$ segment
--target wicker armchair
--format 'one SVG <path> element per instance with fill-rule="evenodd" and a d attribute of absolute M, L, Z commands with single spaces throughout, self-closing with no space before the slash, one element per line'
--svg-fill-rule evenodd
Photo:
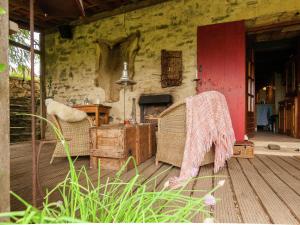
<path fill-rule="evenodd" d="M 181 102 L 174 104 L 162 112 L 159 116 L 158 122 L 157 143 L 157 147 L 156 164 L 160 161 L 179 167 L 181 167 L 183 156 L 185 144 L 186 136 L 186 106 L 185 102 Z M 210 150 L 205 156 L 203 161 L 201 165 L 209 164 L 214 162 L 214 151 Z"/>
<path fill-rule="evenodd" d="M 51 119 L 61 132 L 66 140 L 68 141 L 70 148 L 70 155 L 73 156 L 83 156 L 90 155 L 89 146 L 89 128 L 92 127 L 92 122 L 89 117 L 81 121 L 75 122 L 68 122 L 61 120 L 56 116 L 51 116 L 52 118 Z M 61 142 L 59 140 L 57 143 L 50 162 L 51 164 L 55 157 L 65 157 L 67 156 L 64 148 Z"/>

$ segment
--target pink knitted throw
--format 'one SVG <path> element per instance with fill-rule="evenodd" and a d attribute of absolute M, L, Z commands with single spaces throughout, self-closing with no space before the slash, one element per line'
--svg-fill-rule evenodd
<path fill-rule="evenodd" d="M 225 163 L 225 161 L 231 157 L 233 153 L 233 148 L 235 141 L 235 135 L 232 126 L 231 119 L 226 100 L 224 95 L 216 91 L 208 91 L 186 99 L 186 117 L 187 133 L 183 160 L 179 177 L 171 178 L 167 184 L 174 188 L 181 186 L 187 179 L 197 176 L 201 163 L 205 155 L 211 148 L 214 144 L 215 149 L 214 170 L 215 174 Z"/>

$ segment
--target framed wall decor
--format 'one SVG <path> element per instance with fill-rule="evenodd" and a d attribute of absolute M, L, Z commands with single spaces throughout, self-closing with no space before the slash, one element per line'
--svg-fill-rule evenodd
<path fill-rule="evenodd" d="M 180 86 L 182 83 L 182 51 L 172 51 L 162 50 L 161 53 L 161 72 L 162 70 L 161 79 L 161 85 L 163 88 L 175 86 Z"/>

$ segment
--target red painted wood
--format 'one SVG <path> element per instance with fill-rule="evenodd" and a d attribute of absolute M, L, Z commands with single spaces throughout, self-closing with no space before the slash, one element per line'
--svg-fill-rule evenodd
<path fill-rule="evenodd" d="M 244 140 L 245 128 L 245 97 L 246 93 L 245 86 L 245 55 L 245 28 L 243 20 L 242 21 L 234 22 L 204 26 L 198 27 L 197 42 L 197 56 L 198 69 L 201 64 L 202 66 L 202 73 L 198 72 L 198 77 L 203 80 L 200 81 L 197 90 L 199 92 L 214 90 L 219 91 L 225 95 L 229 108 L 237 141 L 241 141 Z"/>

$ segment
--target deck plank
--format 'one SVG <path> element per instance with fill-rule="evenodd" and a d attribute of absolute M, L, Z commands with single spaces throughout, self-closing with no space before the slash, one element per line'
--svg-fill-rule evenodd
<path fill-rule="evenodd" d="M 166 177 L 163 178 L 161 182 L 157 185 L 156 190 L 159 191 L 163 190 L 165 184 L 170 178 L 174 177 L 179 176 L 180 170 L 180 168 L 176 167 L 172 167 L 172 168 L 169 173 L 168 173 Z"/>
<path fill-rule="evenodd" d="M 141 173 L 146 169 L 152 165 L 154 164 L 154 159 L 153 157 L 149 159 L 142 164 L 138 166 L 137 167 L 125 172 L 122 175 L 121 173 L 120 179 L 125 182 L 127 182 L 138 173 L 140 174 Z M 102 183 L 106 182 L 108 178 L 111 179 L 113 179 L 114 178 L 117 171 L 111 171 L 111 173 L 107 174 L 102 177 L 101 178 L 101 183 Z M 98 176 L 97 173 L 94 172 L 90 177 L 93 182 L 94 183 L 96 184 L 98 180 Z"/>
<path fill-rule="evenodd" d="M 282 180 L 290 187 L 299 195 L 300 195 L 300 184 L 299 180 L 294 177 L 287 172 L 271 160 L 274 156 L 266 156 L 262 155 L 258 157 L 260 159 Z"/>
<path fill-rule="evenodd" d="M 291 165 L 299 170 L 300 170 L 300 162 L 294 159 L 294 157 L 279 157 Z"/>
<path fill-rule="evenodd" d="M 106 182 L 108 178 L 112 180 L 115 176 L 117 171 L 107 170 L 102 169 L 100 175 L 100 183 L 102 184 Z M 93 185 L 96 186 L 98 183 L 99 176 L 98 175 L 98 170 L 96 169 L 92 170 L 88 170 L 89 177 Z M 124 182 L 128 182 L 136 173 L 136 169 L 132 169 L 128 171 L 121 175 L 120 179 L 124 181 Z M 138 166 L 137 169 L 141 174 L 145 169 L 154 164 L 154 159 L 152 158 L 148 160 L 145 163 Z M 56 193 L 51 196 L 51 201 L 56 201 L 60 199 L 60 197 L 59 193 Z M 84 176 L 81 176 L 79 180 L 79 181 L 83 186 L 87 186 L 85 184 L 86 180 Z"/>
<path fill-rule="evenodd" d="M 292 214 L 288 208 L 277 195 L 269 186 L 264 180 L 258 173 L 257 171 L 249 161 L 244 159 L 238 159 L 239 162 L 242 168 L 244 173 L 247 177 L 253 188 L 260 199 L 265 208 L 269 215 L 272 223 L 287 224 L 297 224 L 298 222 Z"/>
<path fill-rule="evenodd" d="M 216 186 L 220 180 L 226 180 L 225 185 L 219 188 L 215 193 L 215 197 L 220 200 L 217 204 L 214 210 L 215 218 L 216 218 L 216 222 L 229 223 L 241 223 L 242 221 L 239 214 L 238 210 L 237 210 L 235 205 L 236 203 L 234 197 L 234 193 L 231 187 L 229 176 L 228 172 L 226 167 L 219 171 L 217 175 L 214 179 L 214 186 Z"/>
<path fill-rule="evenodd" d="M 50 165 L 49 163 L 49 166 L 44 168 L 45 169 L 41 168 L 40 171 L 39 178 L 40 176 L 40 182 L 43 183 L 46 179 L 49 183 L 50 180 L 55 180 L 57 176 L 58 177 L 65 177 L 67 174 L 69 170 L 69 166 L 67 162 L 56 165 Z M 29 185 L 31 185 L 31 183 L 30 183 L 26 186 L 25 183 L 26 176 L 22 175 L 20 175 L 18 179 L 13 179 L 13 181 L 11 183 L 12 187 L 15 187 L 15 190 L 19 190 L 22 186 L 22 188 L 27 187 Z M 82 166 L 86 166 L 87 163 L 86 160 L 80 160 L 80 161 L 75 162 L 76 168 L 81 168 Z M 22 184 L 24 185 L 19 185 Z"/>
<path fill-rule="evenodd" d="M 202 166 L 201 165 L 200 170 L 198 176 L 198 178 L 195 183 L 193 192 L 192 197 L 200 198 L 202 197 L 213 188 L 213 164 L 208 165 Z M 202 223 L 206 216 L 205 215 L 201 213 L 197 213 L 192 219 L 192 222 L 195 223 Z M 212 212 L 212 208 L 211 207 L 207 207 L 206 210 L 210 212 Z"/>
<path fill-rule="evenodd" d="M 230 176 L 232 181 L 234 192 L 236 196 L 241 214 L 244 223 L 259 223 L 263 224 L 271 222 L 269 217 L 263 208 L 259 201 L 257 196 L 251 187 L 238 162 L 236 158 L 232 158 L 232 159 L 228 161 L 228 168 Z"/>
<path fill-rule="evenodd" d="M 184 204 L 183 202 L 175 201 L 169 200 L 171 201 L 162 201 L 158 204 L 159 203 L 155 204 L 159 207 L 162 205 L 165 205 L 165 207 L 163 210 L 164 212 L 168 212 L 169 210 L 173 210 L 175 206 L 176 208 L 179 207 L 184 206 Z M 170 170 L 174 172 L 166 176 L 161 181 L 157 188 L 157 189 L 162 190 L 163 188 L 163 187 L 168 180 L 173 177 L 178 177 L 180 174 L 180 168 L 175 169 L 177 170 Z M 192 192 L 193 192 L 193 188 L 195 181 L 195 179 L 191 179 L 191 181 L 187 183 L 185 187 L 183 187 L 181 194 L 185 196 L 191 196 Z M 168 186 L 167 188 L 169 188 Z"/>
<path fill-rule="evenodd" d="M 139 182 L 142 183 L 146 182 L 149 177 L 150 177 L 154 174 L 155 174 L 156 171 L 160 170 L 161 167 L 165 167 L 163 168 L 166 169 L 166 165 L 160 164 L 159 165 L 151 164 L 151 165 L 141 172 L 140 175 Z"/>
<path fill-rule="evenodd" d="M 155 191 L 157 186 L 161 183 L 171 170 L 172 170 L 173 166 L 169 165 L 164 165 L 158 169 L 153 175 L 146 180 L 144 184 L 146 185 L 146 191 Z"/>
<path fill-rule="evenodd" d="M 293 157 L 296 161 L 300 162 L 300 156 L 295 156 Z"/>
<path fill-rule="evenodd" d="M 283 169 L 288 173 L 299 180 L 300 182 L 300 170 L 296 168 L 290 164 L 286 161 L 279 157 L 271 157 L 271 160 L 281 167 Z"/>
<path fill-rule="evenodd" d="M 292 190 L 282 181 L 261 161 L 257 158 L 252 160 L 252 162 L 254 166 L 257 170 L 258 172 L 264 179 L 272 188 L 274 192 L 278 195 L 283 202 L 285 202 L 287 207 L 292 211 L 293 215 L 297 218 L 299 223 L 300 223 L 300 196 L 298 195 Z"/>
<path fill-rule="evenodd" d="M 299 198 L 300 184 L 298 172 L 300 169 L 300 158 L 293 157 L 273 156 L 265 156 L 261 155 L 256 157 L 253 161 L 238 159 L 231 159 L 234 161 L 229 161 L 227 167 L 215 176 L 223 175 L 228 176 L 226 184 L 215 193 L 215 197 L 222 199 L 211 212 L 216 214 L 216 222 L 237 222 L 262 223 L 267 222 L 262 217 L 266 216 L 270 223 L 299 224 Z M 27 200 L 31 202 L 31 143 L 11 145 L 11 188 Z M 180 172 L 180 168 L 172 167 L 167 173 L 160 173 L 171 166 L 164 164 L 155 165 L 153 157 L 137 167 L 140 175 L 139 181 L 147 185 L 149 191 L 162 190 L 165 182 L 172 177 L 178 176 Z M 40 160 L 40 177 L 44 188 L 50 188 L 57 184 L 59 181 L 64 179 L 69 169 L 66 158 L 56 158 L 51 166 L 49 163 L 54 145 L 43 149 Z M 196 179 L 194 183 L 190 183 L 183 194 L 194 197 L 201 197 L 209 191 L 219 180 L 224 178 L 211 177 L 203 179 Z M 93 184 L 97 184 L 98 178 L 98 170 L 89 168 L 89 159 L 85 157 L 80 157 L 76 163 L 78 168 L 84 165 Z M 111 171 L 101 170 L 100 182 L 105 182 L 108 178 L 113 179 L 117 171 Z M 213 173 L 213 166 L 209 165 L 201 167 L 198 176 L 211 176 Z M 121 175 L 120 179 L 127 183 L 137 172 L 133 169 Z M 11 197 L 12 210 L 22 209 L 21 203 Z M 194 222 L 203 222 L 204 216 L 198 213 L 192 220 Z M 53 196 L 53 200 L 58 200 L 57 196 Z M 153 177 L 160 174 L 155 181 Z M 84 183 L 84 177 L 79 181 Z"/>
<path fill-rule="evenodd" d="M 58 169 L 54 166 L 49 166 L 43 170 L 48 172 L 47 173 L 43 172 L 43 173 L 39 175 L 41 185 L 43 186 L 47 186 L 53 183 L 57 183 L 63 180 L 66 176 L 69 170 L 68 162 L 64 161 L 66 162 L 63 165 L 59 167 L 59 171 L 56 170 Z M 12 189 L 16 191 L 21 191 L 27 188 L 32 186 L 31 182 L 24 182 L 23 185 L 19 185 L 20 182 L 24 181 L 24 175 L 22 179 L 22 177 L 17 180 L 14 180 L 14 182 L 12 182 Z M 76 168 L 81 168 L 82 166 L 86 166 L 87 162 L 88 161 L 79 161 L 75 163 Z M 31 175 L 31 170 L 30 172 L 30 177 Z"/>

